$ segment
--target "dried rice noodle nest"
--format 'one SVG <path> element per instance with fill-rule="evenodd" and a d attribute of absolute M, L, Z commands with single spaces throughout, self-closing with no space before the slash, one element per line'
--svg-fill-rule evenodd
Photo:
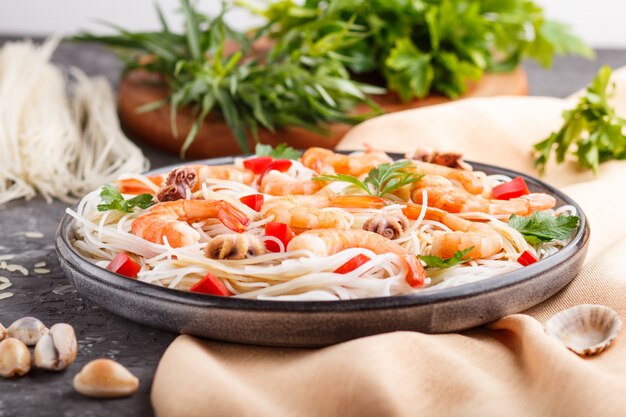
<path fill-rule="evenodd" d="M 557 339 L 569 349 L 580 355 L 593 355 L 601 352 L 608 348 L 618 335 L 622 322 L 617 313 L 613 310 L 605 306 L 592 304 L 582 304 L 560 312 L 555 315 L 546 322 L 546 330 L 549 335 Z"/>
<path fill-rule="evenodd" d="M 40 45 L 28 41 L 8 42 L 0 48 L 0 164 L 0 204 L 19 198 L 29 199 L 40 193 L 49 203 L 54 198 L 67 202 L 72 202 L 89 191 L 118 177 L 122 173 L 138 173 L 147 169 L 149 165 L 141 150 L 126 137 L 121 129 L 117 115 L 114 95 L 108 83 L 102 78 L 90 78 L 77 69 L 70 69 L 70 76 L 66 77 L 50 60 L 60 38 L 53 37 Z"/>

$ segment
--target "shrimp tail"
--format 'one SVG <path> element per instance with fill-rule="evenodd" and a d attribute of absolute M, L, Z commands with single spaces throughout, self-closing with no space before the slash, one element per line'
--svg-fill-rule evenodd
<path fill-rule="evenodd" d="M 409 270 L 405 278 L 406 282 L 413 288 L 420 288 L 424 285 L 424 281 L 426 277 L 425 271 L 421 263 L 415 255 L 411 254 L 401 256 Z"/>
<path fill-rule="evenodd" d="M 217 218 L 228 228 L 238 233 L 244 232 L 250 223 L 250 219 L 241 211 L 234 206 L 229 203 L 225 201 L 218 201 L 219 204 L 217 212 Z"/>

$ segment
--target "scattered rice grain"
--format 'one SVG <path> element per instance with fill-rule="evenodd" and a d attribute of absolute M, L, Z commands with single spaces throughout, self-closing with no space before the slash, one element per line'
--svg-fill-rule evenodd
<path fill-rule="evenodd" d="M 13 296 L 15 294 L 11 292 L 6 292 L 4 293 L 0 293 L 0 300 L 8 298 Z"/>
<path fill-rule="evenodd" d="M 0 269 L 2 269 L 6 270 L 10 272 L 14 272 L 17 271 L 21 273 L 25 276 L 28 276 L 29 273 L 27 269 L 21 265 L 15 264 L 8 264 L 4 261 L 3 261 L 1 262 L 0 263 Z"/>
<path fill-rule="evenodd" d="M 50 270 L 45 268 L 35 268 L 34 271 L 34 273 L 41 274 L 46 274 L 50 273 Z"/>
<path fill-rule="evenodd" d="M 10 287 L 12 284 L 8 278 L 6 277 L 0 276 L 0 291 L 5 290 L 5 289 Z"/>
<path fill-rule="evenodd" d="M 24 235 L 25 237 L 30 238 L 38 239 L 44 237 L 44 234 L 40 232 L 25 232 Z"/>
<path fill-rule="evenodd" d="M 3 260 L 10 260 L 14 258 L 16 256 L 13 254 L 3 254 L 5 255 L 0 255 L 0 261 Z"/>
<path fill-rule="evenodd" d="M 43 262 L 39 262 L 35 264 L 34 265 L 35 268 L 41 268 L 46 266 L 46 262 L 44 260 Z"/>

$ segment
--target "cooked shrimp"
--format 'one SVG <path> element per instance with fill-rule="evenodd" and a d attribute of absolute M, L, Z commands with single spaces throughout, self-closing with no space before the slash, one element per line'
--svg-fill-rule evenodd
<path fill-rule="evenodd" d="M 307 250 L 311 251 L 317 255 L 323 257 L 335 254 L 346 249 L 356 247 L 368 249 L 377 254 L 393 253 L 399 256 L 408 270 L 407 274 L 405 278 L 408 284 L 415 288 L 423 287 L 425 272 L 420 262 L 417 257 L 399 245 L 380 235 L 370 231 L 351 229 L 347 230 L 341 229 L 320 229 L 305 232 L 295 237 L 289 242 L 287 250 Z"/>
<path fill-rule="evenodd" d="M 475 195 L 481 194 L 484 190 L 484 186 L 482 181 L 474 172 L 466 170 L 448 167 L 436 164 L 414 160 L 412 163 L 416 173 L 426 175 L 426 176 L 435 175 L 443 177 L 449 180 L 456 181 L 468 192 Z"/>
<path fill-rule="evenodd" d="M 190 222 L 196 222 L 217 217 L 227 228 L 237 232 L 243 232 L 246 228 L 250 221 L 240 210 L 223 200 L 214 201 L 200 200 L 178 200 L 176 201 L 158 203 L 133 221 L 131 228 L 132 233 L 154 243 L 163 243 L 164 236 L 172 247 L 180 247 L 197 243 L 200 237 L 198 232 L 189 225 Z"/>
<path fill-rule="evenodd" d="M 345 229 L 351 226 L 351 215 L 343 210 L 332 210 L 332 208 L 382 208 L 385 204 L 383 199 L 371 196 L 345 196 L 337 195 L 333 196 L 319 195 L 294 195 L 274 198 L 265 202 L 261 210 L 262 218 L 274 217 L 274 221 L 288 224 L 296 233 L 302 230 L 336 228 Z"/>
<path fill-rule="evenodd" d="M 346 174 L 358 177 L 368 172 L 380 164 L 393 162 L 391 158 L 384 152 L 371 149 L 367 149 L 362 155 L 347 155 L 336 153 L 327 149 L 314 147 L 309 149 L 301 156 L 301 161 L 303 165 L 314 170 L 319 173 L 325 173 L 334 172 L 340 174 Z"/>
<path fill-rule="evenodd" d="M 300 180 L 284 173 L 277 171 L 271 171 L 264 175 L 260 185 L 260 192 L 276 196 L 295 195 L 308 195 L 313 194 L 318 191 L 326 185 L 326 182 L 322 181 L 306 180 Z"/>
<path fill-rule="evenodd" d="M 465 259 L 476 259 L 487 258 L 501 251 L 503 247 L 503 238 L 487 224 L 475 223 L 470 231 L 465 232 L 459 231 L 448 232 L 440 231 L 433 232 L 433 241 L 430 251 L 432 255 L 438 256 L 444 258 L 450 258 L 454 256 L 455 252 L 473 248 L 470 252 L 464 256 Z"/>
<path fill-rule="evenodd" d="M 501 235 L 490 226 L 484 223 L 473 222 L 462 218 L 456 215 L 437 208 L 429 207 L 426 208 L 425 219 L 438 221 L 444 224 L 454 231 L 450 232 L 438 231 L 433 233 L 433 240 L 430 254 L 444 258 L 449 258 L 453 256 L 455 252 L 465 250 L 473 246 L 473 248 L 469 253 L 465 255 L 465 259 L 470 258 L 477 259 L 489 257 L 501 251 L 503 247 L 503 239 Z M 409 204 L 403 209 L 403 213 L 410 219 L 417 219 L 424 207 L 416 204 Z"/>
<path fill-rule="evenodd" d="M 171 198 L 159 201 L 170 201 L 175 199 L 184 198 L 183 189 L 189 189 L 190 192 L 198 191 L 201 187 L 202 183 L 209 179 L 227 180 L 234 181 L 250 185 L 254 180 L 255 174 L 251 171 L 232 166 L 220 165 L 186 165 L 174 169 L 166 174 L 156 175 L 147 177 L 149 181 L 160 187 L 159 195 L 166 195 Z M 147 185 L 135 179 L 124 179 L 118 181 L 118 187 L 121 193 L 136 194 L 147 193 L 154 194 L 154 190 Z"/>
<path fill-rule="evenodd" d="M 480 212 L 492 214 L 509 214 L 528 215 L 536 211 L 549 209 L 555 206 L 556 200 L 552 196 L 542 193 L 534 193 L 507 200 L 488 199 L 478 195 L 474 195 L 454 185 L 444 177 L 433 175 L 426 175 L 414 184 L 411 194 L 411 198 L 415 203 L 422 204 L 423 191 L 427 190 L 428 205 L 454 213 L 471 212 Z"/>

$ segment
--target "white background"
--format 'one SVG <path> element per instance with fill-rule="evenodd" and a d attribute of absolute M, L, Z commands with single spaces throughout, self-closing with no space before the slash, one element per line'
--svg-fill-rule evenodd
<path fill-rule="evenodd" d="M 124 27 L 136 30 L 154 29 L 158 27 L 158 21 L 153 10 L 153 0 L 0 0 L 0 34 L 22 34 L 43 35 L 55 32 L 70 34 L 82 29 L 101 32 L 107 31 L 95 21 L 99 19 L 114 22 Z M 574 27 L 577 34 L 593 47 L 626 47 L 626 25 L 624 21 L 626 14 L 626 0 L 536 0 L 539 4 L 543 5 L 549 17 L 568 23 Z M 177 26 L 180 21 L 176 13 L 179 0 L 157 0 L 172 21 L 172 26 Z M 252 18 L 244 13 L 235 13 L 229 16 L 229 22 L 239 29 L 249 27 L 252 23 Z M 220 0 L 200 0 L 200 8 L 204 11 L 215 11 L 219 9 Z"/>

